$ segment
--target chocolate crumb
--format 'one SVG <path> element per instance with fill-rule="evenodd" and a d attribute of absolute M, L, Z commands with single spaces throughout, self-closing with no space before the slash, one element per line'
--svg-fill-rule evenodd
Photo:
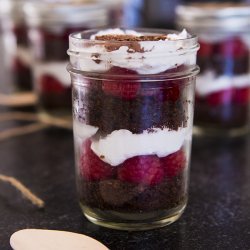
<path fill-rule="evenodd" d="M 141 47 L 141 46 L 139 42 L 144 41 L 155 41 L 166 40 L 167 36 L 163 35 L 151 35 L 143 36 L 123 35 L 103 35 L 101 36 L 97 36 L 94 38 L 98 41 L 107 41 L 108 43 L 104 45 L 108 52 L 115 51 L 113 50 L 117 50 L 122 46 L 127 46 L 128 48 L 127 52 L 129 53 L 133 53 L 137 52 L 142 53 L 146 51 Z M 119 44 L 117 42 L 124 42 Z"/>
<path fill-rule="evenodd" d="M 149 41 L 155 41 L 166 40 L 167 38 L 167 36 L 165 35 L 147 35 L 143 36 L 125 35 L 110 35 L 112 34 L 108 35 L 96 36 L 95 39 L 101 41 L 119 41 L 123 42 L 127 41 L 132 42 Z"/>
<path fill-rule="evenodd" d="M 100 155 L 100 159 L 105 159 L 105 156 L 104 155 Z"/>
<path fill-rule="evenodd" d="M 101 60 L 98 58 L 100 58 L 100 54 L 98 53 L 93 53 L 91 56 L 92 59 L 95 63 L 100 64 Z"/>

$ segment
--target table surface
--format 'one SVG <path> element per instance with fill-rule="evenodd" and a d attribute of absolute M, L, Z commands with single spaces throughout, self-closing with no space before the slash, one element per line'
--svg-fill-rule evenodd
<path fill-rule="evenodd" d="M 34 121 L 24 121 L 26 117 L 0 107 L 0 173 L 9 176 L 15 177 L 47 203 L 43 210 L 37 208 L 22 197 L 19 192 L 8 184 L 0 183 L 0 250 L 10 249 L 9 238 L 15 231 L 26 228 L 38 228 L 64 230 L 86 234 L 100 241 L 111 249 L 212 249 L 250 249 L 250 136 L 234 138 L 210 138 L 194 137 L 193 141 L 189 203 L 183 216 L 173 224 L 164 228 L 142 232 L 130 232 L 107 229 L 94 225 L 86 220 L 82 214 L 77 202 L 75 187 L 72 131 L 56 127 L 49 127 L 39 126 L 30 133 L 26 128 L 38 123 Z M 21 128 L 22 133 L 27 132 L 26 134 L 18 134 L 15 128 Z"/>

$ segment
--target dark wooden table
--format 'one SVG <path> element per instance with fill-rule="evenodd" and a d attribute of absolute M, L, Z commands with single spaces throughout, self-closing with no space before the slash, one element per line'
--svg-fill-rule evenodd
<path fill-rule="evenodd" d="M 75 189 L 73 147 L 72 131 L 56 127 L 36 126 L 38 122 L 24 120 L 11 110 L 0 108 L 0 173 L 17 178 L 38 196 L 45 201 L 46 205 L 44 209 L 38 209 L 22 197 L 19 192 L 8 184 L 0 183 L 0 250 L 10 249 L 9 238 L 15 231 L 26 228 L 40 228 L 66 230 L 85 234 L 99 240 L 111 249 L 141 249 L 145 250 L 151 249 L 250 249 L 250 136 L 229 139 L 205 138 L 194 138 L 192 156 L 190 190 L 190 197 L 187 209 L 179 221 L 165 228 L 143 232 L 125 232 L 106 229 L 93 225 L 84 218 L 78 206 Z M 20 135 L 15 130 L 21 127 L 27 134 Z M 35 125 L 34 132 L 26 131 L 28 127 Z M 11 112 L 11 117 L 5 116 Z"/>

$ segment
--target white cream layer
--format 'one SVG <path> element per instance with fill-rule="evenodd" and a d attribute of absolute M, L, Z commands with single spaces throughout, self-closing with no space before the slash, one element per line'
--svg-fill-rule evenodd
<path fill-rule="evenodd" d="M 145 130 L 140 134 L 134 134 L 128 130 L 124 129 L 116 130 L 109 134 L 104 138 L 97 140 L 92 139 L 91 148 L 96 155 L 102 160 L 112 166 L 116 166 L 122 163 L 126 160 L 135 156 L 146 155 L 156 155 L 159 157 L 164 157 L 179 150 L 183 144 L 185 140 L 190 140 L 192 131 L 185 128 L 181 128 L 177 131 L 171 131 L 167 128 L 163 129 L 159 128 L 155 128 L 153 132 L 149 132 Z M 93 136 L 97 132 L 98 128 L 87 125 L 85 125 L 75 121 L 74 124 L 74 135 L 84 140 Z"/>
<path fill-rule="evenodd" d="M 27 66 L 31 66 L 32 64 L 32 58 L 31 51 L 27 48 L 20 46 L 18 46 L 16 50 L 16 56 L 23 64 Z"/>
<path fill-rule="evenodd" d="M 59 81 L 63 86 L 68 87 L 72 84 L 71 83 L 70 75 L 67 71 L 66 68 L 68 64 L 68 62 L 53 62 L 49 63 L 40 63 L 35 66 L 35 74 L 38 79 L 43 75 L 49 75 L 53 77 Z"/>
<path fill-rule="evenodd" d="M 231 88 L 237 88 L 250 87 L 250 74 L 244 74 L 236 76 L 229 76 L 225 75 L 217 76 L 216 75 L 213 71 L 206 71 L 206 72 L 197 76 L 196 83 L 196 93 L 200 96 L 205 96 L 213 93 Z"/>
<path fill-rule="evenodd" d="M 179 34 L 169 34 L 166 40 L 154 41 L 143 41 L 139 43 L 144 52 L 130 52 L 128 46 L 122 46 L 118 49 L 113 51 L 107 51 L 103 45 L 97 45 L 78 48 L 79 46 L 75 47 L 71 44 L 71 50 L 81 52 L 81 57 L 71 57 L 71 63 L 77 68 L 84 71 L 92 71 L 104 72 L 109 70 L 112 66 L 116 66 L 136 71 L 140 74 L 155 74 L 160 73 L 183 64 L 188 65 L 194 65 L 196 62 L 196 52 L 186 53 L 187 47 L 185 39 L 189 37 L 189 34 L 184 30 Z M 142 34 L 129 30 L 123 31 L 119 29 L 112 29 L 98 32 L 96 35 L 116 34 L 125 34 L 139 36 Z M 95 36 L 94 34 L 90 39 L 94 40 Z M 94 56 L 98 53 L 98 57 Z"/>

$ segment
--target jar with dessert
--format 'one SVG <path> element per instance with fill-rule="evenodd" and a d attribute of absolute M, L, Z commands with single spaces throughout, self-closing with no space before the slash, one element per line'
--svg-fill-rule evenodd
<path fill-rule="evenodd" d="M 23 9 L 24 0 L 1 0 L 0 9 L 1 37 L 2 35 L 4 50 L 3 48 L 4 66 L 9 76 L 10 87 L 13 93 L 17 92 L 32 91 L 32 77 L 31 68 L 32 60 L 31 53 L 29 47 L 27 26 L 25 24 Z"/>
<path fill-rule="evenodd" d="M 67 50 L 68 46 L 68 37 L 70 33 L 81 30 L 102 27 L 108 24 L 108 10 L 106 6 L 92 1 L 66 1 L 62 2 L 57 0 L 52 2 L 47 1 L 39 2 L 30 2 L 26 3 L 24 8 L 29 29 L 29 38 L 31 43 L 33 55 L 35 60 L 33 66 L 35 89 L 38 95 L 38 109 L 41 119 L 57 119 L 71 122 L 71 111 L 72 107 L 71 102 L 71 81 L 68 73 L 66 69 L 68 62 Z"/>
<path fill-rule="evenodd" d="M 177 7 L 178 25 L 180 26 L 184 25 L 189 30 L 198 35 L 201 48 L 198 53 L 198 65 L 200 66 L 201 72 L 197 78 L 196 89 L 196 103 L 194 123 L 195 125 L 195 132 L 200 133 L 214 135 L 239 135 L 250 131 L 250 28 L 250 5 L 221 3 L 194 4 Z"/>
<path fill-rule="evenodd" d="M 146 29 L 129 30 L 123 29 L 108 29 L 106 30 L 94 30 L 76 33 L 70 36 L 69 47 L 70 63 L 68 67 L 71 77 L 73 86 L 73 124 L 75 148 L 76 172 L 79 197 L 82 210 L 85 216 L 93 223 L 107 227 L 124 230 L 145 230 L 164 226 L 173 222 L 179 218 L 184 210 L 187 203 L 188 189 L 188 171 L 192 133 L 195 79 L 198 69 L 196 62 L 196 53 L 198 49 L 197 39 L 186 32 Z"/>

